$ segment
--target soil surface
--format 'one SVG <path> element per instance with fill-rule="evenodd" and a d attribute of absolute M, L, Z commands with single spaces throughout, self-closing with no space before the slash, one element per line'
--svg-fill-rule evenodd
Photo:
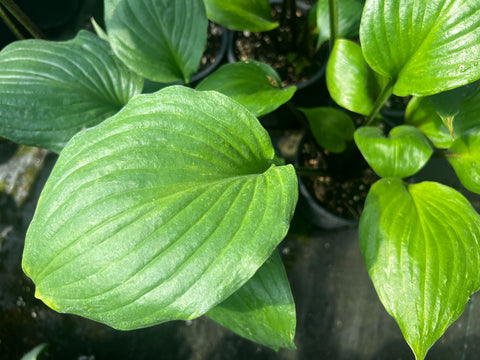
<path fill-rule="evenodd" d="M 286 15 L 286 20 L 281 21 L 281 5 L 272 5 L 272 17 L 282 25 L 275 29 L 265 32 L 236 32 L 234 39 L 234 54 L 237 59 L 242 60 L 252 59 L 266 63 L 273 67 L 278 73 L 282 81 L 282 86 L 286 86 L 300 83 L 306 81 L 316 73 L 324 64 L 327 52 L 326 47 L 322 48 L 317 52 L 315 48 L 315 39 L 312 35 L 308 25 L 308 14 L 304 11 L 297 10 L 293 17 L 288 11 Z M 296 24 L 295 30 L 292 30 L 292 24 Z"/>
<path fill-rule="evenodd" d="M 301 165 L 309 169 L 316 170 L 324 174 L 313 176 L 304 176 L 302 178 L 306 186 L 319 202 L 321 206 L 338 216 L 348 219 L 359 219 L 364 206 L 365 200 L 371 185 L 379 179 L 379 178 L 368 165 L 359 152 L 357 148 L 353 148 L 344 154 L 333 154 L 323 149 L 319 149 L 312 141 L 306 141 L 301 144 L 300 155 Z"/>

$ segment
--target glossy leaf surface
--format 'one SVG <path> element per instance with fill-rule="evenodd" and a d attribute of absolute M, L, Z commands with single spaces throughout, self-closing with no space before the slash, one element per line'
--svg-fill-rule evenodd
<path fill-rule="evenodd" d="M 197 72 L 206 45 L 208 21 L 206 15 L 205 8 L 202 0 L 146 0 L 142 1 L 134 0 L 121 0 L 115 7 L 112 16 L 107 19 L 106 26 L 111 45 L 116 55 L 130 68 L 137 73 L 150 80 L 169 83 L 181 80 L 188 83 L 192 75 Z"/>
<path fill-rule="evenodd" d="M 434 94 L 467 84 L 480 78 L 480 2 L 459 0 L 436 0 L 422 1 L 400 0 L 366 0 L 360 30 L 360 36 L 362 47 L 366 61 L 376 72 L 386 77 L 397 79 L 393 92 L 398 96 L 415 95 L 423 96 Z"/>
<path fill-rule="evenodd" d="M 445 125 L 432 104 L 427 97 L 413 97 L 409 102 L 406 109 L 405 118 L 405 123 L 408 125 L 414 126 L 420 130 L 434 145 L 435 147 L 442 148 L 447 148 L 453 143 L 453 137 L 446 125 Z"/>
<path fill-rule="evenodd" d="M 317 143 L 328 151 L 335 153 L 341 153 L 346 149 L 348 142 L 352 141 L 355 128 L 353 121 L 348 114 L 336 109 L 327 107 L 318 107 L 314 108 L 302 108 L 301 110 L 305 115 Z"/>
<path fill-rule="evenodd" d="M 36 284 L 36 296 L 57 311 L 77 314 L 122 329 L 140 328 L 175 319 L 191 319 L 202 315 L 241 287 L 269 257 L 286 233 L 295 207 L 298 192 L 296 176 L 292 166 L 276 166 L 273 162 L 275 155 L 269 136 L 252 114 L 224 95 L 213 92 L 202 92 L 179 86 L 172 86 L 153 94 L 137 96 L 118 114 L 99 125 L 75 136 L 63 150 L 45 187 L 27 234 L 23 260 L 24 271 Z"/>
<path fill-rule="evenodd" d="M 338 22 L 338 38 L 350 38 L 357 37 L 359 33 L 360 20 L 362 15 L 364 1 L 360 0 L 337 0 Z M 320 0 L 316 8 L 316 19 L 318 30 L 317 48 L 330 39 L 330 20 L 328 0 Z"/>
<path fill-rule="evenodd" d="M 277 27 L 278 23 L 273 20 L 271 13 L 271 8 L 268 0 L 204 0 L 208 18 L 212 21 L 221 25 L 231 30 L 260 32 L 271 30 Z"/>
<path fill-rule="evenodd" d="M 452 145 L 449 149 L 447 158 L 464 186 L 471 191 L 480 194 L 480 127 L 478 127 L 469 131 L 465 132 L 461 135 L 456 137 Z"/>
<path fill-rule="evenodd" d="M 424 359 L 428 350 L 454 321 L 459 317 L 471 295 L 479 289 L 480 273 L 480 219 L 478 214 L 461 194 L 449 187 L 436 183 L 428 182 L 412 185 L 408 185 L 395 178 L 379 180 L 370 190 L 360 222 L 359 232 L 361 247 L 367 268 L 381 302 L 398 323 L 406 340 L 414 352 L 418 360 Z"/>
<path fill-rule="evenodd" d="M 252 111 L 257 117 L 271 112 L 292 98 L 296 90 L 295 85 L 284 89 L 280 89 L 281 80 L 275 70 L 267 64 L 252 60 L 238 62 L 224 65 L 217 70 L 198 84 L 197 90 L 214 90 L 222 93 L 232 98 Z"/>
<path fill-rule="evenodd" d="M 368 115 L 372 111 L 374 103 L 381 91 L 387 80 L 373 71 L 364 60 L 361 48 L 359 45 L 351 41 L 343 39 L 338 39 L 335 43 L 327 66 L 326 79 L 329 92 L 335 102 L 341 106 L 351 111 L 364 115 Z"/>
<path fill-rule="evenodd" d="M 295 349 L 293 341 L 296 325 L 295 306 L 286 274 L 278 252 L 276 250 L 271 257 L 246 284 L 226 300 L 209 311 L 206 315 L 215 321 L 244 337 L 255 342 L 277 350 L 281 347 Z"/>
<path fill-rule="evenodd" d="M 416 128 L 408 125 L 402 125 L 396 127 L 391 130 L 388 137 L 384 136 L 380 128 L 367 126 L 359 128 L 355 131 L 354 138 L 357 145 L 362 154 L 368 163 L 377 174 L 382 177 L 396 177 L 403 178 L 413 175 L 425 165 L 433 152 L 432 148 L 426 137 Z"/>
<path fill-rule="evenodd" d="M 28 40 L 15 42 L 4 48 L 0 53 L 0 136 L 24 144 L 42 147 L 59 153 L 67 141 L 81 129 L 95 125 L 117 112 L 135 95 L 142 90 L 143 80 L 132 73 L 116 59 L 108 44 L 89 32 L 81 31 L 75 39 L 65 42 L 54 42 L 42 40 Z"/>

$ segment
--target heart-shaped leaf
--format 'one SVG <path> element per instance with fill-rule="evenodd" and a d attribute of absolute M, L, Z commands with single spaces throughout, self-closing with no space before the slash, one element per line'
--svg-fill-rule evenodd
<path fill-rule="evenodd" d="M 360 20 L 362 15 L 364 0 L 339 0 L 337 3 L 338 38 L 350 38 L 357 37 L 359 33 Z M 317 2 L 316 13 L 316 21 L 318 30 L 317 49 L 330 38 L 330 23 L 329 0 L 321 0 Z"/>
<path fill-rule="evenodd" d="M 224 65 L 197 85 L 197 90 L 214 90 L 227 95 L 246 107 L 257 116 L 267 114 L 273 111 L 283 104 L 290 100 L 296 91 L 296 87 L 292 86 L 285 89 L 280 89 L 281 80 L 275 70 L 267 64 L 252 60 L 248 60 Z"/>
<path fill-rule="evenodd" d="M 412 97 L 407 106 L 405 116 L 405 123 L 408 125 L 414 126 L 420 130 L 434 145 L 435 147 L 442 148 L 447 148 L 453 143 L 453 137 L 449 130 L 437 113 L 434 107 L 427 97 Z"/>
<path fill-rule="evenodd" d="M 272 30 L 280 25 L 272 19 L 271 8 L 268 0 L 204 0 L 208 18 L 212 21 L 232 30 L 258 32 Z"/>
<path fill-rule="evenodd" d="M 394 128 L 390 131 L 388 138 L 384 136 L 381 128 L 367 126 L 359 128 L 355 131 L 354 138 L 357 145 L 362 154 L 368 163 L 377 174 L 382 177 L 396 177 L 403 178 L 413 175 L 425 165 L 433 152 L 433 150 L 427 138 L 416 128 L 408 125 L 402 125 Z"/>
<path fill-rule="evenodd" d="M 361 247 L 369 274 L 379 297 L 389 314 L 393 316 L 399 325 L 406 340 L 414 352 L 417 360 L 422 360 L 431 346 L 461 314 L 470 296 L 479 289 L 480 275 L 480 217 L 467 200 L 459 193 L 453 189 L 437 183 L 428 182 L 412 185 L 408 185 L 395 178 L 379 180 L 370 190 L 360 221 L 359 232 Z"/>
<path fill-rule="evenodd" d="M 255 342 L 277 350 L 281 347 L 295 349 L 293 341 L 296 325 L 295 306 L 286 274 L 278 252 L 276 250 L 271 257 L 246 284 L 226 300 L 209 311 L 206 315 L 215 321 L 244 337 Z"/>
<path fill-rule="evenodd" d="M 351 111 L 364 115 L 369 115 L 373 108 L 375 101 L 388 80 L 380 75 L 375 73 L 368 65 L 364 59 L 361 48 L 359 45 L 351 41 L 343 39 L 336 40 L 327 65 L 326 80 L 329 92 L 335 102 L 341 106 Z"/>
<path fill-rule="evenodd" d="M 137 96 L 119 113 L 96 127 L 83 132 L 74 137 L 63 150 L 45 187 L 27 234 L 23 260 L 24 271 L 36 284 L 36 296 L 57 311 L 73 313 L 102 322 L 119 329 L 135 329 L 175 319 L 190 319 L 202 315 L 241 287 L 268 258 L 287 232 L 298 195 L 296 175 L 292 166 L 275 166 L 275 152 L 268 134 L 249 111 L 224 95 L 214 92 L 202 92 L 179 86 L 172 86 L 153 94 Z"/>
<path fill-rule="evenodd" d="M 328 151 L 335 153 L 341 153 L 346 149 L 349 142 L 353 140 L 353 136 L 355 129 L 355 125 L 349 115 L 337 109 L 326 107 L 317 107 L 315 108 L 302 108 L 301 110 L 305 115 L 317 143 Z"/>
<path fill-rule="evenodd" d="M 191 77 L 198 69 L 206 45 L 208 22 L 204 5 L 202 0 L 122 0 L 115 6 L 112 15 L 106 18 L 106 27 L 112 48 L 118 57 L 130 68 L 137 73 L 150 80 L 169 83 L 181 80 L 188 84 Z"/>
<path fill-rule="evenodd" d="M 114 55 L 106 42 L 87 31 L 80 31 L 75 39 L 65 42 L 55 42 L 40 40 L 28 40 L 15 42 L 4 48 L 0 53 L 0 136 L 4 137 L 23 144 L 42 147 L 59 153 L 68 140 L 82 128 L 93 126 L 119 111 L 132 97 L 142 90 L 143 80 L 128 70 Z"/>
<path fill-rule="evenodd" d="M 360 30 L 360 37 L 365 59 L 372 69 L 384 76 L 396 80 L 393 93 L 400 96 L 413 95 L 425 96 L 434 94 L 467 84 L 480 78 L 480 62 L 478 56 L 480 49 L 480 2 L 459 0 L 436 0 L 422 1 L 400 0 L 366 0 Z"/>
<path fill-rule="evenodd" d="M 462 184 L 470 191 L 480 194 L 480 127 L 475 128 L 463 133 L 461 136 L 457 136 L 448 151 L 447 158 L 450 163 L 453 167 Z"/>

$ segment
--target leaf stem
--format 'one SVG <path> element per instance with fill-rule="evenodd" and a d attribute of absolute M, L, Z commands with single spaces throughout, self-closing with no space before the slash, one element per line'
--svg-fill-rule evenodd
<path fill-rule="evenodd" d="M 397 80 L 393 78 L 389 80 L 389 81 L 382 90 L 378 97 L 377 98 L 371 111 L 366 120 L 364 125 L 367 126 L 372 125 L 375 120 L 375 119 L 382 108 L 385 104 L 388 99 L 392 94 L 394 85 L 395 85 L 396 81 Z"/>
<path fill-rule="evenodd" d="M 329 0 L 329 9 L 330 31 L 330 43 L 329 41 L 330 52 L 331 52 L 336 39 L 338 38 L 338 5 L 337 0 Z"/>
<path fill-rule="evenodd" d="M 15 36 L 17 39 L 21 40 L 25 39 L 25 37 L 16 26 L 12 20 L 9 17 L 7 13 L 1 4 L 0 5 L 0 17 Z"/>
<path fill-rule="evenodd" d="M 18 21 L 34 38 L 39 39 L 47 39 L 44 35 L 40 30 L 26 14 L 17 6 L 13 0 L 0 0 L 0 4 L 15 17 Z"/>

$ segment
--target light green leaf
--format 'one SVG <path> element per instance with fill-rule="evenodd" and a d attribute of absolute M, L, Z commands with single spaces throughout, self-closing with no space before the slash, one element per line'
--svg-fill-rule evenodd
<path fill-rule="evenodd" d="M 447 158 L 450 163 L 453 167 L 464 187 L 473 192 L 480 194 L 480 127 L 475 128 L 463 133 L 461 136 L 457 136 L 448 151 Z"/>
<path fill-rule="evenodd" d="M 273 20 L 271 13 L 271 8 L 268 0 L 204 0 L 207 12 L 208 19 L 225 27 L 231 30 L 260 32 L 271 30 L 279 26 L 279 24 Z"/>
<path fill-rule="evenodd" d="M 338 38 L 353 38 L 358 36 L 359 32 L 360 21 L 362 14 L 364 2 L 363 0 L 337 0 L 338 34 Z M 320 48 L 322 44 L 330 39 L 330 20 L 328 0 L 321 0 L 317 2 L 316 13 L 318 31 L 317 48 Z"/>
<path fill-rule="evenodd" d="M 293 342 L 296 324 L 295 306 L 286 274 L 278 252 L 276 250 L 271 257 L 246 284 L 226 300 L 209 311 L 206 315 L 215 321 L 244 337 L 255 342 L 277 350 L 281 347 L 292 349 L 296 348 Z"/>
<path fill-rule="evenodd" d="M 43 343 L 38 345 L 30 351 L 23 356 L 22 356 L 21 360 L 37 360 L 41 358 L 41 355 L 48 346 L 48 344 L 47 343 Z"/>
<path fill-rule="evenodd" d="M 355 125 L 349 115 L 337 109 L 326 107 L 317 107 L 315 108 L 302 108 L 300 109 L 305 115 L 317 143 L 328 151 L 335 153 L 341 153 L 347 148 L 347 144 L 353 140 L 353 136 L 355 129 Z"/>
<path fill-rule="evenodd" d="M 416 173 L 426 164 L 433 152 L 432 148 L 426 137 L 417 128 L 407 125 L 403 125 L 392 128 L 387 139 L 380 128 L 367 126 L 359 128 L 355 131 L 354 138 L 357 145 L 362 154 L 368 163 L 377 174 L 382 177 L 397 177 L 402 178 L 410 176 Z"/>
<path fill-rule="evenodd" d="M 480 53 L 480 1 L 447 0 L 413 1 L 409 0 L 366 0 L 360 30 L 360 37 L 365 59 L 374 71 L 386 77 L 396 79 L 396 83 L 393 90 L 394 94 L 401 96 L 412 95 L 424 96 L 434 94 L 467 84 L 480 78 L 480 63 L 478 54 Z"/>
<path fill-rule="evenodd" d="M 142 0 L 121 0 L 115 8 L 111 17 L 106 19 L 106 26 L 111 45 L 117 56 L 131 69 L 149 80 L 168 83 L 181 80 L 188 84 L 190 79 L 197 71 L 206 45 L 208 21 L 206 15 L 205 8 L 202 0 Z"/>
<path fill-rule="evenodd" d="M 115 9 L 122 0 L 104 0 L 104 20 L 105 24 L 109 22 L 112 17 L 115 10 Z"/>
<path fill-rule="evenodd" d="M 62 152 L 43 191 L 27 234 L 23 260 L 23 270 L 36 284 L 36 296 L 57 311 L 77 314 L 109 325 L 118 329 L 136 329 L 175 319 L 193 319 L 205 313 L 241 287 L 269 257 L 286 233 L 295 208 L 298 192 L 296 175 L 292 166 L 278 166 L 274 165 L 275 153 L 268 134 L 249 111 L 224 95 L 214 92 L 202 92 L 179 86 L 171 86 L 153 94 L 140 95 L 131 100 L 121 112 L 96 127 L 80 133 L 70 141 Z"/>
<path fill-rule="evenodd" d="M 224 65 L 217 70 L 198 84 L 197 90 L 214 90 L 222 93 L 234 99 L 258 116 L 270 113 L 289 100 L 295 93 L 297 87 L 293 86 L 281 90 L 281 80 L 275 70 L 267 64 L 252 60 L 238 62 Z"/>
<path fill-rule="evenodd" d="M 379 297 L 389 314 L 393 316 L 399 325 L 406 340 L 414 352 L 417 360 L 422 360 L 431 346 L 460 315 L 471 295 L 479 289 L 480 273 L 480 217 L 467 200 L 459 193 L 453 189 L 437 183 L 428 182 L 412 185 L 408 185 L 396 178 L 381 179 L 371 188 L 360 220 L 359 231 L 361 248 L 369 274 Z"/>
<path fill-rule="evenodd" d="M 387 79 L 377 74 L 368 66 L 363 57 L 362 51 L 359 45 L 351 41 L 343 39 L 338 39 L 335 43 L 327 65 L 326 80 L 328 89 L 334 101 L 341 106 L 351 111 L 364 115 L 369 115 L 373 108 L 375 102 L 383 87 L 387 84 Z"/>
<path fill-rule="evenodd" d="M 427 97 L 412 97 L 407 106 L 405 116 L 405 123 L 408 125 L 414 126 L 420 130 L 434 145 L 435 147 L 442 148 L 447 148 L 453 143 L 453 137 L 449 130 L 437 113 L 434 107 Z"/>
<path fill-rule="evenodd" d="M 4 48 L 0 53 L 0 136 L 23 144 L 37 146 L 60 152 L 67 141 L 81 129 L 95 125 L 119 111 L 132 97 L 142 90 L 143 80 L 128 70 L 112 53 L 107 43 L 88 31 L 80 31 L 75 39 L 65 42 L 55 42 L 40 40 L 28 40 L 15 42 Z"/>

